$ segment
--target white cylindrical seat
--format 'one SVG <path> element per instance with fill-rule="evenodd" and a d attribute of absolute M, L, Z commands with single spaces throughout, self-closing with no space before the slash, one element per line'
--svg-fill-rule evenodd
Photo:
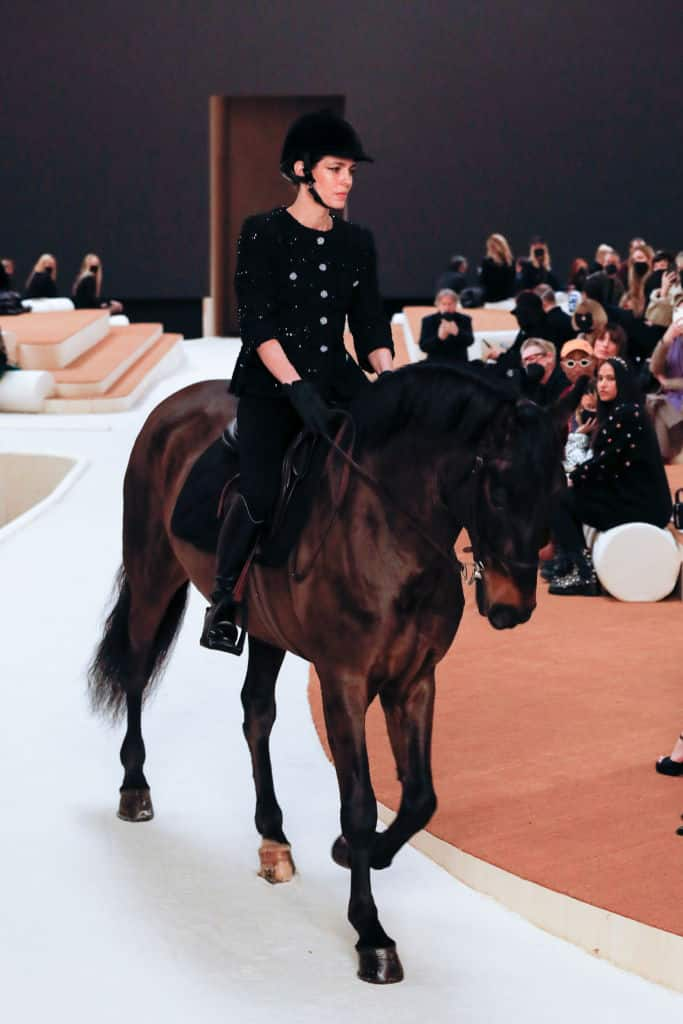
<path fill-rule="evenodd" d="M 53 375 L 49 371 L 11 370 L 5 373 L 0 380 L 0 412 L 24 412 L 39 413 L 43 411 L 44 400 L 54 392 L 55 384 Z"/>
<path fill-rule="evenodd" d="M 681 550 L 673 534 L 668 529 L 661 529 L 647 523 L 635 522 L 622 525 L 598 534 L 592 547 L 593 561 L 596 573 L 604 589 L 617 599 L 630 602 L 649 602 L 661 600 L 672 592 L 680 572 L 681 562 Z"/>

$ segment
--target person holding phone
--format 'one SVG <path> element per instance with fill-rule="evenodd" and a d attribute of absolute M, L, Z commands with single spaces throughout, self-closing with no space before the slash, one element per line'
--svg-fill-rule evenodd
<path fill-rule="evenodd" d="M 541 237 L 537 236 L 531 239 L 529 257 L 519 261 L 517 279 L 517 291 L 532 290 L 542 284 L 548 285 L 555 291 L 560 290 L 560 282 L 552 270 L 549 249 L 546 242 Z"/>
<path fill-rule="evenodd" d="M 434 301 L 437 312 L 422 318 L 419 347 L 427 356 L 427 360 L 452 363 L 462 363 L 468 360 L 468 349 L 474 342 L 471 317 L 457 312 L 458 296 L 453 290 L 446 288 L 438 291 Z"/>

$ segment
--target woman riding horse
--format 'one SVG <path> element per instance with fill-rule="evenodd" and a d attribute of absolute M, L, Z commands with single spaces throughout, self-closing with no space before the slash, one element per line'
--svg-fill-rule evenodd
<path fill-rule="evenodd" d="M 358 162 L 370 160 L 351 125 L 327 110 L 301 116 L 290 128 L 283 146 L 280 171 L 299 190 L 291 206 L 247 218 L 239 238 L 236 277 L 242 347 L 229 390 L 240 398 L 237 415 L 240 462 L 239 494 L 228 509 L 219 537 L 216 579 L 200 642 L 207 647 L 238 654 L 234 588 L 245 561 L 273 509 L 278 493 L 282 460 L 290 443 L 303 426 L 314 432 L 327 433 L 331 412 L 326 402 L 349 403 L 369 382 L 345 350 L 343 337 L 346 315 L 362 368 L 379 373 L 392 369 L 393 348 L 390 330 L 378 292 L 375 251 L 371 233 L 336 216 L 344 209 Z"/>

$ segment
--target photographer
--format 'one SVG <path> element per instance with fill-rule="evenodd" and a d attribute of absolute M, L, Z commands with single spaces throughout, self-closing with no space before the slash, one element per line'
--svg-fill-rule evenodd
<path fill-rule="evenodd" d="M 530 251 L 528 260 L 519 260 L 516 283 L 518 291 L 531 290 L 542 284 L 548 285 L 554 290 L 560 290 L 560 282 L 552 271 L 549 250 L 547 245 L 538 235 L 530 242 Z"/>
<path fill-rule="evenodd" d="M 433 300 L 438 312 L 422 318 L 419 346 L 422 351 L 426 353 L 428 360 L 437 362 L 462 363 L 468 360 L 467 350 L 474 342 L 471 317 L 457 312 L 458 295 L 451 289 L 441 289 Z"/>

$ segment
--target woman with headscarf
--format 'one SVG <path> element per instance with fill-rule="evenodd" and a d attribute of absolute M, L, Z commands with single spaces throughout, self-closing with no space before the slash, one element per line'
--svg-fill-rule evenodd
<path fill-rule="evenodd" d="M 553 594 L 596 595 L 599 591 L 590 553 L 585 546 L 582 523 L 604 531 L 628 522 L 645 522 L 663 528 L 668 523 L 672 509 L 671 496 L 656 437 L 643 406 L 637 380 L 621 358 L 609 358 L 600 366 L 597 379 L 598 405 L 592 457 L 572 472 L 569 478 L 570 488 L 559 495 L 553 518 L 553 533 L 557 554 L 556 568 L 549 592 Z"/>

